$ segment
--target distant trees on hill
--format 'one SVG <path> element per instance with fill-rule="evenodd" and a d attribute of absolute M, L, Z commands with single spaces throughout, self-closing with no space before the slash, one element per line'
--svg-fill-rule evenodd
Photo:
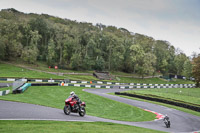
<path fill-rule="evenodd" d="M 135 34 L 123 28 L 117 28 L 113 26 L 107 26 L 100 24 L 93 25 L 89 23 L 72 21 L 67 19 L 63 19 L 45 14 L 40 15 L 34 14 L 25 14 L 14 9 L 5 9 L 0 12 L 0 60 L 10 60 L 14 58 L 20 58 L 29 63 L 34 63 L 39 60 L 44 61 L 50 66 L 58 65 L 59 68 L 79 70 L 98 70 L 121 71 L 132 73 L 137 73 L 142 76 L 146 74 L 150 75 L 154 74 L 158 71 L 164 74 L 168 73 L 181 74 L 188 76 L 190 76 L 192 70 L 190 69 L 191 65 L 191 61 L 183 52 L 177 51 L 173 45 L 166 41 L 160 40 L 156 40 L 151 37 L 136 33 Z"/>

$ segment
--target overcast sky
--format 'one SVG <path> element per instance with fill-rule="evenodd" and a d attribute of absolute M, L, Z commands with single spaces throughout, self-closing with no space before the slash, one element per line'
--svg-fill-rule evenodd
<path fill-rule="evenodd" d="M 82 22 L 90 22 L 94 24 L 99 23 L 106 25 L 111 25 L 120 28 L 120 27 L 128 29 L 131 32 L 143 34 L 152 37 L 157 40 L 165 40 L 169 42 L 174 46 L 181 49 L 186 55 L 190 56 L 194 52 L 200 53 L 200 0 L 0 0 L 0 9 L 13 8 L 22 12 L 29 13 L 35 13 L 39 14 L 43 13 L 59 17 L 77 21 Z"/>

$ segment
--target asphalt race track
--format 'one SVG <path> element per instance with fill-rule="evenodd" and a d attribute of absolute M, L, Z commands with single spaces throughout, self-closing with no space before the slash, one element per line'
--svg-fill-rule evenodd
<path fill-rule="evenodd" d="M 145 102 L 137 101 L 106 94 L 106 93 L 120 91 L 124 91 L 121 89 L 85 89 L 84 91 L 105 97 L 114 100 L 134 106 L 139 107 L 143 109 L 147 109 L 153 111 L 163 114 L 167 114 L 170 118 L 171 124 L 171 128 L 166 128 L 164 124 L 162 119 L 153 121 L 145 122 L 127 122 L 112 120 L 90 116 L 87 115 L 83 117 L 81 117 L 77 114 L 72 113 L 68 116 L 64 114 L 63 110 L 54 108 L 36 105 L 24 103 L 5 101 L 0 100 L 0 120 L 45 120 L 66 121 L 88 121 L 92 122 L 97 121 L 110 122 L 122 124 L 130 125 L 147 128 L 163 131 L 170 132 L 195 132 L 200 131 L 200 117 L 199 117 L 189 114 L 173 109 L 158 105 Z M 87 112 L 87 107 L 86 110 Z"/>

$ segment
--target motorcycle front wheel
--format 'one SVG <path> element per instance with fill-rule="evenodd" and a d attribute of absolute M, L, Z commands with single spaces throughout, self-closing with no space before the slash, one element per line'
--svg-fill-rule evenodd
<path fill-rule="evenodd" d="M 84 107 L 81 107 L 80 112 L 79 110 L 79 115 L 83 117 L 86 113 L 86 111 Z"/>
<path fill-rule="evenodd" d="M 64 106 L 64 110 L 63 108 L 65 114 L 68 115 L 70 114 L 71 110 L 70 106 L 68 105 Z"/>

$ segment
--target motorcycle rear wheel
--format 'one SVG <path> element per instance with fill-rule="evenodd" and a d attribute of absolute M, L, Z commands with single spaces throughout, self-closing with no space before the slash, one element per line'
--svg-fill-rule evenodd
<path fill-rule="evenodd" d="M 168 123 L 168 128 L 170 128 L 170 124 L 171 125 L 169 120 Z"/>
<path fill-rule="evenodd" d="M 68 115 L 69 115 L 71 111 L 71 107 L 68 105 L 64 106 L 64 110 L 63 108 L 65 114 Z"/>

